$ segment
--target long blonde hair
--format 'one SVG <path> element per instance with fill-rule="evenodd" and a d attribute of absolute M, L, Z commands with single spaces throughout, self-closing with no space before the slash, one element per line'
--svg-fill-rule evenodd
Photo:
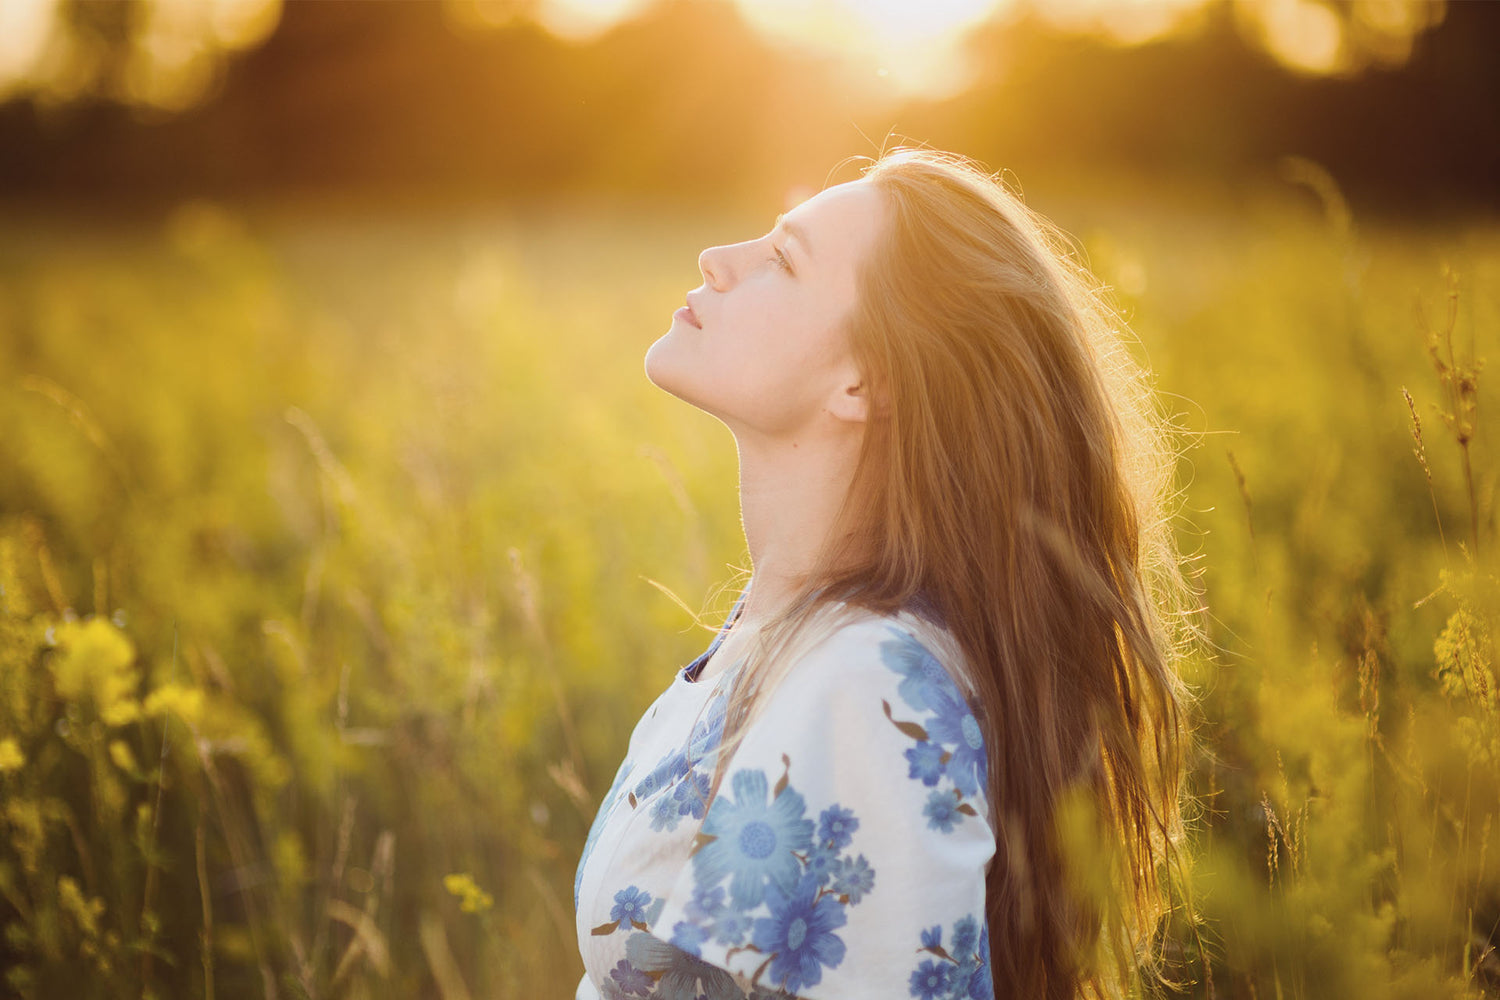
<path fill-rule="evenodd" d="M 864 173 L 888 204 L 886 228 L 861 268 L 858 303 L 847 324 L 852 352 L 873 402 L 853 484 L 821 560 L 793 607 L 770 626 L 738 675 L 730 698 L 725 747 L 732 747 L 800 646 L 836 623 L 841 608 L 891 614 L 919 608 L 946 629 L 962 656 L 952 667 L 971 693 L 987 747 L 991 819 L 998 843 L 986 884 L 993 975 L 1001 995 L 1062 1000 L 1119 993 L 1136 971 L 1164 908 L 1164 866 L 1179 839 L 1188 698 L 1176 662 L 1201 635 L 1194 620 L 1197 595 L 1185 573 L 1172 534 L 1176 448 L 1145 371 L 1125 348 L 1124 326 L 1097 280 L 1076 261 L 1064 234 L 973 163 L 952 154 L 906 149 L 883 154 Z M 1113 846 L 1104 890 L 1067 847 L 1081 838 L 1088 844 Z"/>

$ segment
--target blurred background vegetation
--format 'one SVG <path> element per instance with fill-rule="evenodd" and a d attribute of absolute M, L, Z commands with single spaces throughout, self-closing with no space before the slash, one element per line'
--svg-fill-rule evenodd
<path fill-rule="evenodd" d="M 1500 4 L 1401 0 L 738 1 L 522 0 L 280 4 L 270 0 L 7 0 L 0 9 L 0 992 L 23 997 L 567 997 L 580 974 L 572 912 L 572 874 L 592 814 L 641 711 L 709 637 L 659 586 L 715 622 L 743 554 L 729 435 L 644 382 L 640 357 L 698 278 L 697 250 L 748 236 L 895 135 L 977 155 L 1077 238 L 1079 252 L 1111 287 L 1183 432 L 1181 544 L 1202 574 L 1214 648 L 1186 666 L 1202 698 L 1188 892 L 1199 917 L 1163 928 L 1166 967 L 1193 998 L 1500 997 L 1500 684 L 1496 671 L 1496 379 L 1481 363 L 1500 332 Z"/>

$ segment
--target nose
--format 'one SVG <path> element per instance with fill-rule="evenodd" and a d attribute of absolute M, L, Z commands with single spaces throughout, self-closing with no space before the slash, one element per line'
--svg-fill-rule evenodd
<path fill-rule="evenodd" d="M 708 285 L 719 292 L 726 289 L 731 278 L 731 274 L 727 252 L 729 248 L 724 246 L 714 246 L 701 251 L 698 261 L 699 269 Z"/>

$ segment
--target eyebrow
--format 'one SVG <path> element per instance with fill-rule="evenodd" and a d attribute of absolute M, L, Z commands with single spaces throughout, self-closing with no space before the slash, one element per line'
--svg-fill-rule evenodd
<path fill-rule="evenodd" d="M 805 255 L 810 259 L 814 257 L 811 245 L 807 237 L 805 229 L 797 223 L 786 219 L 786 213 L 782 213 L 776 217 L 775 226 L 783 228 L 788 234 L 796 238 L 801 243 Z"/>

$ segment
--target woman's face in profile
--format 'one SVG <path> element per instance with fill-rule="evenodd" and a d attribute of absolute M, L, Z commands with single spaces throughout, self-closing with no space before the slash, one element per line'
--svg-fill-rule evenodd
<path fill-rule="evenodd" d="M 854 405 L 863 414 L 863 396 L 851 399 L 848 390 L 861 382 L 851 358 L 844 323 L 856 301 L 856 271 L 879 237 L 884 219 L 884 204 L 874 185 L 862 180 L 830 187 L 786 214 L 766 236 L 736 244 L 709 248 L 698 258 L 704 284 L 687 295 L 687 305 L 673 316 L 671 327 L 646 353 L 646 371 L 653 384 L 720 418 L 735 432 L 752 431 L 771 437 L 793 437 L 822 421 L 852 418 Z"/>

